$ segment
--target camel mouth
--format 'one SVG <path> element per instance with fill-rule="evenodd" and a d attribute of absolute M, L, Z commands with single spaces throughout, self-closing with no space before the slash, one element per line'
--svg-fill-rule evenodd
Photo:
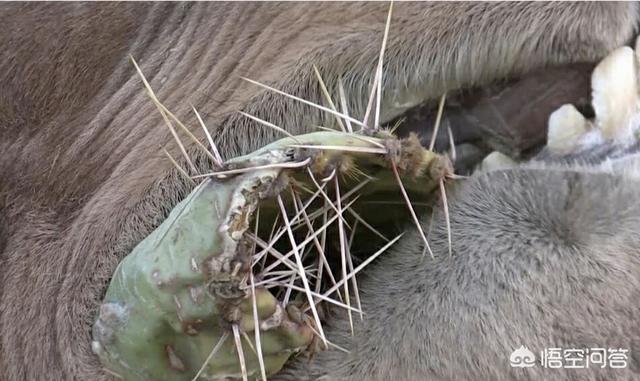
<path fill-rule="evenodd" d="M 364 314 L 359 299 L 356 275 L 396 243 L 405 233 L 406 222 L 410 220 L 421 234 L 426 255 L 435 258 L 417 215 L 432 205 L 434 191 L 443 190 L 445 178 L 453 174 L 447 158 L 423 147 L 415 136 L 403 139 L 380 129 L 366 128 L 361 132 L 327 130 L 287 136 L 247 154 L 222 161 L 212 139 L 210 151 L 200 144 L 214 165 L 213 172 L 190 174 L 172 159 L 181 176 L 197 184 L 185 198 L 173 207 L 164 221 L 133 248 L 115 270 L 94 324 L 92 348 L 105 367 L 126 379 L 161 379 L 163 375 L 174 371 L 187 372 L 197 378 L 203 372 L 208 375 L 230 374 L 235 377 L 258 371 L 265 375 L 281 368 L 292 354 L 302 351 L 315 351 L 321 338 L 325 350 L 332 344 L 325 336 L 322 325 L 329 313 L 338 306 L 351 315 Z M 136 64 L 151 99 L 160 111 L 187 132 L 187 128 L 161 103 Z M 256 353 L 243 352 L 241 333 L 255 334 Z M 209 355 L 218 344 L 227 346 L 212 361 Z M 379 213 L 374 204 L 384 204 L 385 213 Z M 204 133 L 211 138 L 203 123 Z"/>
<path fill-rule="evenodd" d="M 313 350 L 322 338 L 323 348 L 343 349 L 327 340 L 321 327 L 334 307 L 320 308 L 325 301 L 345 310 L 352 324 L 354 312 L 362 314 L 355 274 L 402 238 L 407 220 L 414 223 L 423 244 L 423 256 L 440 257 L 455 255 L 445 182 L 456 177 L 448 158 L 432 151 L 431 147 L 444 151 L 449 143 L 450 157 L 465 144 L 476 145 L 481 156 L 492 150 L 503 150 L 521 159 L 546 142 L 545 152 L 561 149 L 583 149 L 589 142 L 618 142 L 634 137 L 640 120 L 634 51 L 624 47 L 611 53 L 591 74 L 591 66 L 580 65 L 548 68 L 485 88 L 460 90 L 449 94 L 449 105 L 423 102 L 384 124 L 397 126 L 396 133 L 410 135 L 406 140 L 386 131 L 365 127 L 360 132 L 330 130 L 288 136 L 248 154 L 221 162 L 214 172 L 192 176 L 190 180 L 204 178 L 157 229 L 147 236 L 118 266 L 94 326 L 92 348 L 110 370 L 137 377 L 132 364 L 155 376 L 174 371 L 214 374 L 263 374 L 280 369 L 293 352 Z M 257 350 L 248 371 L 240 336 L 248 331 L 254 333 Z M 431 222 L 424 223 L 416 216 L 417 194 L 427 201 L 421 205 L 431 212 Z M 210 354 L 232 334 L 234 338 L 212 363 Z M 380 238 L 382 248 L 360 255 L 360 249 Z M 272 342 L 288 341 L 285 346 L 266 346 L 263 354 L 261 334 Z M 394 219 L 392 213 L 398 199 L 405 213 Z M 385 210 L 372 206 L 368 196 L 380 198 Z M 400 222 L 402 231 L 390 238 L 394 222 Z M 157 357 L 156 352 L 166 355 L 169 361 L 149 363 Z M 355 234 L 359 223 L 371 231 Z M 149 96 L 163 109 L 149 87 Z M 154 347 L 139 351 L 140 343 Z M 411 132 L 418 132 L 424 141 L 419 141 Z M 590 82 L 593 86 L 592 99 L 589 103 Z M 344 211 L 354 212 L 352 219 Z"/>
<path fill-rule="evenodd" d="M 459 89 L 447 94 L 439 128 L 433 138 L 438 112 L 438 101 L 414 101 L 414 106 L 386 122 L 387 127 L 398 126 L 396 131 L 399 136 L 405 136 L 412 132 L 418 133 L 423 145 L 428 147 L 434 139 L 434 149 L 438 152 L 447 152 L 450 157 L 455 146 L 455 171 L 460 174 L 470 174 L 481 160 L 492 152 L 497 151 L 516 159 L 527 159 L 536 153 L 546 142 L 548 117 L 563 104 L 573 104 L 587 118 L 593 117 L 590 80 L 594 64 L 572 64 L 540 69 L 515 78 L 497 82 L 490 86 L 463 89 Z"/>

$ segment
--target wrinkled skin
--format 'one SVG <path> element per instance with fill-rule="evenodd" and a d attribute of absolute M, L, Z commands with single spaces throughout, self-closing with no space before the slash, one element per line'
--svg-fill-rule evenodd
<path fill-rule="evenodd" d="M 169 211 L 190 189 L 160 152 L 163 145 L 177 157 L 179 152 L 143 90 L 127 55 L 134 55 L 159 96 L 187 125 L 197 126 L 190 110 L 191 103 L 201 112 L 225 158 L 245 153 L 272 141 L 276 135 L 234 112 L 241 109 L 295 132 L 309 131 L 313 125 L 330 123 L 331 118 L 240 81 L 239 76 L 249 77 L 317 102 L 321 97 L 311 67 L 315 63 L 332 89 L 343 74 L 351 113 L 362 116 L 384 26 L 387 4 L 180 4 L 1 4 L 0 65 L 0 365 L 5 380 L 69 379 L 102 380 L 109 378 L 90 349 L 91 327 L 109 280 L 118 262 L 165 218 Z M 398 268 L 387 277 L 434 277 L 451 287 L 393 291 L 392 306 L 372 298 L 370 310 L 384 307 L 397 312 L 395 340 L 417 340 L 429 332 L 438 333 L 417 351 L 402 352 L 386 346 L 377 354 L 362 340 L 354 348 L 356 358 L 383 359 L 376 366 L 351 360 L 339 366 L 337 375 L 385 379 L 396 366 L 426 377 L 426 369 L 436 368 L 439 379 L 506 379 L 520 374 L 494 364 L 494 354 L 505 360 L 515 344 L 637 346 L 638 334 L 631 327 L 594 329 L 592 324 L 572 326 L 569 317 L 613 313 L 625 324 L 637 321 L 638 313 L 622 307 L 637 305 L 637 266 L 618 278 L 589 259 L 588 254 L 601 248 L 575 238 L 588 249 L 571 253 L 581 259 L 578 266 L 569 255 L 559 255 L 550 267 L 536 270 L 535 276 L 512 278 L 499 300 L 486 293 L 471 307 L 464 291 L 503 286 L 495 262 L 519 274 L 529 271 L 529 263 L 514 264 L 507 259 L 518 251 L 520 235 L 506 236 L 498 255 L 485 238 L 514 223 L 488 211 L 480 211 L 490 231 L 464 228 L 465 217 L 454 222 L 459 242 L 473 244 L 473 253 L 462 246 L 454 264 L 442 259 L 428 271 L 412 258 L 415 238 L 406 238 L 390 263 Z M 386 58 L 382 120 L 388 120 L 401 113 L 404 106 L 438 98 L 444 91 L 489 83 L 550 65 L 596 61 L 613 48 L 630 41 L 637 25 L 638 9 L 634 3 L 523 3 L 511 4 L 432 3 L 426 4 L 396 4 Z M 588 273 L 603 283 L 597 294 L 579 287 L 567 287 L 561 295 L 529 292 L 529 285 L 561 285 L 567 279 L 585 280 Z M 482 195 L 512 191 L 512 181 L 476 180 L 467 192 Z M 611 259 L 613 268 L 627 268 L 637 246 L 635 236 L 615 237 L 624 257 Z M 544 178 L 528 177 L 514 169 L 514 180 L 523 188 L 548 192 Z M 502 317 L 495 311 L 504 304 L 520 303 L 515 315 Z M 382 322 L 361 337 L 383 339 Z M 209 166 L 192 145 L 187 145 L 200 168 Z M 482 331 L 487 323 L 513 341 Z M 488 197 L 485 205 L 498 207 L 501 199 Z M 480 254 L 494 259 L 485 264 L 473 261 Z M 432 308 L 414 311 L 426 297 Z M 584 305 L 593 301 L 604 309 L 594 312 Z M 335 354 L 327 353 L 327 363 L 336 369 Z M 532 310 L 543 311 L 548 320 L 538 320 Z M 433 293 L 456 294 L 444 301 Z M 474 348 L 461 357 L 452 356 L 465 348 Z M 411 325 L 412 319 L 426 319 L 423 325 Z M 611 344 L 604 338 L 626 336 Z M 559 186 L 555 192 L 563 196 L 567 189 Z M 385 287 L 385 280 L 367 287 Z M 455 265 L 455 277 L 445 271 Z M 629 368 L 637 372 L 637 357 Z M 464 317 L 482 310 L 473 320 Z M 571 376 L 560 371 L 552 377 Z"/>

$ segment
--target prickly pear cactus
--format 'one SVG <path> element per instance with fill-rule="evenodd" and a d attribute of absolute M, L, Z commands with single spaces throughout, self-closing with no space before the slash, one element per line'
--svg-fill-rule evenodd
<path fill-rule="evenodd" d="M 174 209 L 166 221 L 136 247 L 118 266 L 99 312 L 99 317 L 94 327 L 94 349 L 107 367 L 126 379 L 151 380 L 190 380 L 205 361 L 208 354 L 233 321 L 248 331 L 253 329 L 252 302 L 239 287 L 242 277 L 247 271 L 249 263 L 248 253 L 239 247 L 243 242 L 239 239 L 248 225 L 248 219 L 262 192 L 269 192 L 278 174 L 278 170 L 265 170 L 231 178 L 225 182 L 205 181 Z M 256 294 L 259 320 L 272 335 L 264 335 L 262 347 L 268 371 L 278 370 L 292 351 L 307 346 L 312 333 L 302 325 L 293 322 L 273 297 L 263 289 L 257 289 Z M 215 358 L 210 361 L 202 374 L 203 379 L 221 379 L 240 373 L 233 349 L 233 341 L 228 340 Z M 228 315 L 228 324 L 215 316 Z M 248 365 L 254 369 L 252 357 L 247 356 Z"/>
<path fill-rule="evenodd" d="M 319 274 L 311 272 L 305 275 L 307 264 L 321 262 L 305 246 L 271 260 L 272 275 L 277 275 L 273 262 L 291 272 L 290 285 L 298 290 L 298 298 L 278 296 L 278 289 L 260 281 L 269 276 L 265 270 L 265 255 L 275 251 L 275 244 L 256 246 L 260 239 L 250 230 L 256 210 L 260 207 L 263 215 L 280 213 L 289 228 L 280 230 L 280 235 L 295 240 L 291 224 L 302 221 L 301 216 L 287 216 L 285 207 L 298 211 L 302 204 L 293 199 L 283 202 L 283 197 L 294 184 L 300 188 L 325 185 L 324 197 L 328 197 L 327 177 L 333 178 L 338 188 L 338 177 L 348 178 L 356 174 L 378 177 L 366 189 L 366 193 L 380 193 L 395 186 L 393 171 L 416 181 L 410 182 L 418 193 L 429 194 L 450 170 L 449 160 L 422 148 L 415 137 L 399 141 L 390 135 L 375 137 L 336 132 L 319 132 L 306 135 L 284 138 L 249 155 L 229 160 L 221 171 L 211 174 L 174 208 L 167 219 L 121 261 L 112 279 L 93 329 L 93 349 L 108 370 L 124 380 L 219 380 L 245 377 L 254 379 L 277 372 L 290 356 L 326 339 L 321 332 L 320 317 L 315 306 L 322 299 Z M 336 213 L 332 220 L 342 220 L 343 216 Z M 346 200 L 338 207 L 347 209 Z"/>

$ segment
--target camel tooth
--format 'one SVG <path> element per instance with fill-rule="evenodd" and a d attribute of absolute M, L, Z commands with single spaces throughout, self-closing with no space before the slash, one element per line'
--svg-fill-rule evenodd
<path fill-rule="evenodd" d="M 559 154 L 565 154 L 574 150 L 579 143 L 581 138 L 589 131 L 589 123 L 583 115 L 572 105 L 566 104 L 559 108 L 550 115 L 548 123 L 547 142 L 547 147 L 551 152 Z"/>
<path fill-rule="evenodd" d="M 633 122 L 638 110 L 637 64 L 634 52 L 630 47 L 621 47 L 611 53 L 597 65 L 592 75 L 592 91 L 593 105 L 596 117 L 595 124 L 604 139 L 623 140 L 633 137 Z"/>
<path fill-rule="evenodd" d="M 480 167 L 482 171 L 489 171 L 514 167 L 518 164 L 509 157 L 497 151 L 493 151 L 483 159 Z"/>

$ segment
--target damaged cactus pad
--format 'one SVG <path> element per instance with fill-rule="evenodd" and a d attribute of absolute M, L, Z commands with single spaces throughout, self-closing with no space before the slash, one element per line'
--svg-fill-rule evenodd
<path fill-rule="evenodd" d="M 413 208 L 402 203 L 402 192 L 415 200 L 428 199 L 451 169 L 448 159 L 423 148 L 414 135 L 404 140 L 379 132 L 374 136 L 325 131 L 282 139 L 251 154 L 226 161 L 217 172 L 192 177 L 202 182 L 175 208 L 161 225 L 134 248 L 120 263 L 113 276 L 93 327 L 93 349 L 109 372 L 125 380 L 198 380 L 261 379 L 278 371 L 293 354 L 330 347 L 322 329 L 322 321 L 327 307 L 344 308 L 351 313 L 361 313 L 357 291 L 356 273 L 399 238 L 387 239 L 390 216 L 399 215 L 397 225 L 410 220 Z M 367 202 L 382 198 L 396 200 L 385 220 L 375 221 L 375 213 L 367 213 Z M 370 248 L 356 243 L 367 241 L 374 252 L 362 253 Z M 401 176 L 409 192 L 398 186 Z"/>

